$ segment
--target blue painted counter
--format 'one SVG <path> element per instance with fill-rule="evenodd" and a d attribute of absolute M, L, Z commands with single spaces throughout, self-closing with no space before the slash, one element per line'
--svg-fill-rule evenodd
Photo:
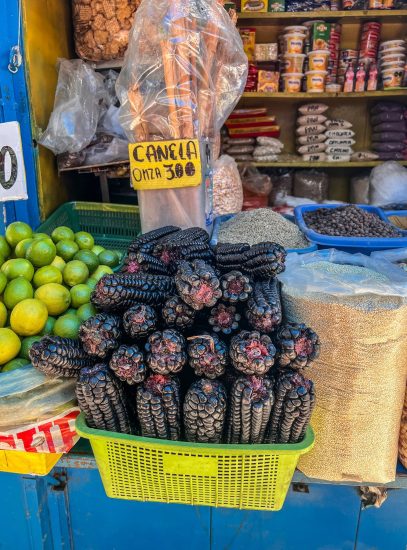
<path fill-rule="evenodd" d="M 388 484 L 388 499 L 380 509 L 372 508 L 362 510 L 357 486 L 325 483 L 318 480 L 310 480 L 297 471 L 282 511 L 275 513 L 149 503 L 109 499 L 105 495 L 94 459 L 85 446 L 79 445 L 74 452 L 64 457 L 50 475 L 43 478 L 10 474 L 0 474 L 1 495 L 0 500 L 0 546 L 1 550 L 50 549 L 106 550 L 136 548 L 177 550 L 405 550 L 407 543 L 407 523 L 404 518 L 407 507 L 407 471 L 400 471 L 395 482 Z"/>

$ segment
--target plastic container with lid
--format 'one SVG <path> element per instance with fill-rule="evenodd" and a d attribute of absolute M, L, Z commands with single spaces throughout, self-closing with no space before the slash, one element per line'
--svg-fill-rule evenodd
<path fill-rule="evenodd" d="M 308 57 L 309 63 L 309 67 L 310 71 L 326 71 L 328 67 L 328 63 L 329 55 L 330 54 L 329 50 L 316 50 L 309 52 Z"/>
<path fill-rule="evenodd" d="M 393 40 L 382 42 L 380 45 L 380 52 L 384 53 L 384 52 L 388 50 L 392 50 L 395 48 L 401 48 L 405 49 L 406 47 L 406 41 L 402 39 L 396 39 L 398 40 Z"/>
<path fill-rule="evenodd" d="M 305 34 L 307 31 L 307 27 L 305 26 L 298 26 L 294 25 L 292 26 L 288 26 L 284 28 L 284 34 L 297 33 Z"/>
<path fill-rule="evenodd" d="M 381 64 L 382 64 L 390 62 L 404 62 L 405 64 L 406 58 L 406 54 L 404 53 L 392 53 L 384 55 L 380 58 Z"/>
<path fill-rule="evenodd" d="M 404 79 L 404 68 L 398 67 L 386 69 L 381 72 L 382 76 L 383 88 L 385 89 L 401 87 Z"/>
<path fill-rule="evenodd" d="M 303 76 L 303 73 L 285 73 L 281 75 L 283 80 L 283 86 L 284 92 L 289 93 L 299 93 L 301 90 L 301 84 Z"/>
<path fill-rule="evenodd" d="M 325 91 L 329 93 L 338 93 L 340 92 L 342 88 L 341 84 L 335 83 L 327 83 L 325 87 Z"/>
<path fill-rule="evenodd" d="M 321 93 L 325 91 L 325 83 L 327 71 L 308 71 L 305 73 L 306 77 L 306 84 L 307 92 L 314 93 Z"/>
<path fill-rule="evenodd" d="M 403 69 L 405 65 L 405 61 L 389 61 L 391 62 L 386 62 L 381 64 L 381 71 L 383 72 L 387 70 L 400 68 Z"/>
<path fill-rule="evenodd" d="M 302 73 L 305 56 L 305 54 L 284 54 L 283 61 L 284 69 L 286 73 Z"/>
<path fill-rule="evenodd" d="M 289 33 L 284 35 L 284 45 L 285 45 L 284 49 L 285 53 L 292 54 L 299 54 L 303 52 L 304 42 L 306 34 L 300 33 Z"/>

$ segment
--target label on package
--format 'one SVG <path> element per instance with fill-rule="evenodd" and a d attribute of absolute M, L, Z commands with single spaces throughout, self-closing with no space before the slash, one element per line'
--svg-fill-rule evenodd
<path fill-rule="evenodd" d="M 36 453 L 66 453 L 74 446 L 79 439 L 75 429 L 75 421 L 80 412 L 79 407 L 72 407 L 61 414 L 38 423 L 24 426 L 5 432 L 0 432 L 0 450 L 12 450 Z"/>
<path fill-rule="evenodd" d="M 202 180 L 200 147 L 198 139 L 181 139 L 165 141 L 143 142 L 129 144 L 129 152 L 132 187 L 137 190 L 147 190 L 177 188 L 200 186 Z"/>

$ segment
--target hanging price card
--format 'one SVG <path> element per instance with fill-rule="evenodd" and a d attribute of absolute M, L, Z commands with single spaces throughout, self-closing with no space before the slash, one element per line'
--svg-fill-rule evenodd
<path fill-rule="evenodd" d="M 198 139 L 182 139 L 178 140 L 143 142 L 129 145 L 130 166 L 132 186 L 137 190 L 146 190 L 191 187 L 200 185 L 202 180 L 200 148 Z"/>

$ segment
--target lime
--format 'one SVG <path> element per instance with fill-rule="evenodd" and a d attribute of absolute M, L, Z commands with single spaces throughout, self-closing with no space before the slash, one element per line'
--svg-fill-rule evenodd
<path fill-rule="evenodd" d="M 11 329 L 7 328 L 0 328 L 0 365 L 3 365 L 18 356 L 21 346 L 21 342 L 17 335 Z"/>
<path fill-rule="evenodd" d="M 50 265 L 54 259 L 56 255 L 56 248 L 54 243 L 49 239 L 35 239 L 28 249 L 26 254 L 26 258 L 36 267 L 41 267 Z"/>
<path fill-rule="evenodd" d="M 19 277 L 9 282 L 4 292 L 3 298 L 5 306 L 11 311 L 18 303 L 22 301 L 33 297 L 34 293 L 33 288 L 30 282 L 23 277 Z"/>
<path fill-rule="evenodd" d="M 4 264 L 5 260 L 4 256 L 0 254 L 0 266 Z"/>
<path fill-rule="evenodd" d="M 39 268 L 34 275 L 33 282 L 35 287 L 39 287 L 46 284 L 51 283 L 55 283 L 62 284 L 63 279 L 61 271 L 57 267 L 50 265 Z"/>
<path fill-rule="evenodd" d="M 60 256 L 56 256 L 53 261 L 50 265 L 55 267 L 62 273 L 63 270 L 66 264 L 66 263 Z"/>
<path fill-rule="evenodd" d="M 33 233 L 31 227 L 27 224 L 23 222 L 17 222 L 19 221 L 11 223 L 6 230 L 5 237 L 9 245 L 14 248 L 19 242 L 27 238 L 31 238 Z"/>
<path fill-rule="evenodd" d="M 64 261 L 68 262 L 68 261 L 72 260 L 75 255 L 79 250 L 79 246 L 75 242 L 71 240 L 63 239 L 56 244 L 57 255 L 61 257 Z"/>
<path fill-rule="evenodd" d="M 13 331 L 20 336 L 30 336 L 38 334 L 42 331 L 46 323 L 48 316 L 48 312 L 44 303 L 37 299 L 26 299 L 17 304 L 12 311 L 10 318 L 10 324 Z"/>
<path fill-rule="evenodd" d="M 95 307 L 90 302 L 79 307 L 77 311 L 77 316 L 81 322 L 83 322 L 97 314 L 97 311 Z"/>
<path fill-rule="evenodd" d="M 65 315 L 70 315 L 68 314 L 75 315 L 76 317 L 76 313 L 77 313 L 75 308 L 69 308 L 65 313 Z"/>
<path fill-rule="evenodd" d="M 78 245 L 80 249 L 83 249 L 92 250 L 95 244 L 94 239 L 89 233 L 82 231 L 75 233 L 75 241 Z"/>
<path fill-rule="evenodd" d="M 35 293 L 35 297 L 45 304 L 48 311 L 49 315 L 54 316 L 60 315 L 66 311 L 70 305 L 71 301 L 70 291 L 61 284 L 53 283 L 48 283 L 38 288 Z"/>
<path fill-rule="evenodd" d="M 89 275 L 89 270 L 85 263 L 81 261 L 76 260 L 72 260 L 66 264 L 63 273 L 63 277 L 65 284 L 71 287 L 84 282 L 88 279 Z"/>
<path fill-rule="evenodd" d="M 92 252 L 98 256 L 99 256 L 99 254 L 105 250 L 104 246 L 96 245 L 91 249 Z"/>
<path fill-rule="evenodd" d="M 81 250 L 74 256 L 74 260 L 78 260 L 81 261 L 86 264 L 89 270 L 89 273 L 92 273 L 98 267 L 100 262 L 99 261 L 98 256 L 91 251 L 89 250 Z"/>
<path fill-rule="evenodd" d="M 120 262 L 120 259 L 118 255 L 115 251 L 107 250 L 105 250 L 99 254 L 99 258 L 100 264 L 113 268 L 118 266 Z"/>
<path fill-rule="evenodd" d="M 4 236 L 0 236 L 0 253 L 4 258 L 8 258 L 11 253 L 11 250 L 9 245 L 5 237 Z"/>
<path fill-rule="evenodd" d="M 7 321 L 7 318 L 8 314 L 6 306 L 5 307 L 4 303 L 0 302 L 0 328 L 2 328 L 6 325 Z"/>
<path fill-rule="evenodd" d="M 45 233 L 33 233 L 32 237 L 33 237 L 34 240 L 43 239 L 51 239 L 49 235 Z"/>
<path fill-rule="evenodd" d="M 34 273 L 34 266 L 26 259 L 22 259 L 18 258 L 8 260 L 1 266 L 0 271 L 10 280 L 21 276 L 25 278 L 29 281 L 31 281 L 33 277 Z"/>
<path fill-rule="evenodd" d="M 56 243 L 62 240 L 74 240 L 74 232 L 68 227 L 64 226 L 60 226 L 53 230 L 53 231 L 51 235 L 52 240 Z"/>
<path fill-rule="evenodd" d="M 30 349 L 33 343 L 42 340 L 41 336 L 30 336 L 22 339 L 21 345 L 21 349 L 19 354 L 22 358 L 30 360 L 29 353 Z"/>
<path fill-rule="evenodd" d="M 15 249 L 14 254 L 17 258 L 25 258 L 28 249 L 33 241 L 33 239 L 24 239 L 18 243 Z"/>
<path fill-rule="evenodd" d="M 71 304 L 74 308 L 78 308 L 83 305 L 89 303 L 90 300 L 91 290 L 89 286 L 85 284 L 79 284 L 74 286 L 70 289 L 71 299 Z"/>
<path fill-rule="evenodd" d="M 21 357 L 18 357 L 14 359 L 5 364 L 1 369 L 1 372 L 7 372 L 12 371 L 27 365 L 30 364 L 30 361 Z"/>
<path fill-rule="evenodd" d="M 86 282 L 85 284 L 93 291 L 95 288 L 97 284 L 97 281 L 93 278 L 89 278 Z"/>
<path fill-rule="evenodd" d="M 113 270 L 109 267 L 104 265 L 100 265 L 95 271 L 92 275 L 92 278 L 96 280 L 97 283 L 104 275 L 111 274 L 113 273 Z"/>
<path fill-rule="evenodd" d="M 0 272 L 0 295 L 2 294 L 6 286 L 8 281 L 6 275 L 2 272 Z"/>
<path fill-rule="evenodd" d="M 81 322 L 77 316 L 72 314 L 67 314 L 58 318 L 54 326 L 54 335 L 66 338 L 78 339 L 78 335 L 79 329 Z"/>
<path fill-rule="evenodd" d="M 53 317 L 49 316 L 45 325 L 43 329 L 40 334 L 43 335 L 53 334 L 53 328 L 56 321 L 57 320 Z"/>

